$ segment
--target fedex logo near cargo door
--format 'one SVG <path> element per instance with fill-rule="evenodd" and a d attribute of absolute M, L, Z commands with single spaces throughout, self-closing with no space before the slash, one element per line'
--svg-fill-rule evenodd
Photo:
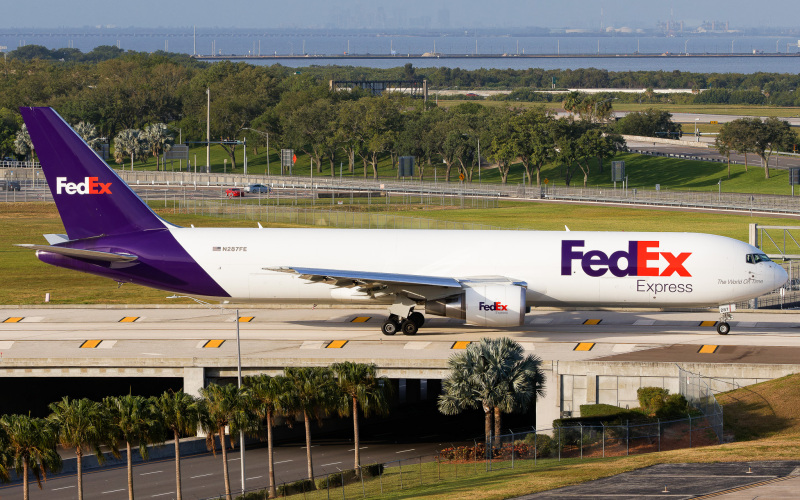
<path fill-rule="evenodd" d="M 563 240 L 561 251 L 561 275 L 571 275 L 573 271 L 573 261 L 579 261 L 581 268 L 586 275 L 593 277 L 600 277 L 609 272 L 616 277 L 635 276 L 645 277 L 652 276 L 666 277 L 676 275 L 687 278 L 692 276 L 684 265 L 687 259 L 691 256 L 691 252 L 685 252 L 675 255 L 669 252 L 658 252 L 659 241 L 629 241 L 627 250 L 619 250 L 609 254 L 599 250 L 584 251 L 585 240 Z M 666 264 L 663 268 L 658 267 L 662 256 Z"/>

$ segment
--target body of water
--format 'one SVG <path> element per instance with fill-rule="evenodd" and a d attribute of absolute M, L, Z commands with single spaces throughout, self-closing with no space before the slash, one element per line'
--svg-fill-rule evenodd
<path fill-rule="evenodd" d="M 613 71 L 644 70 L 676 70 L 696 72 L 735 72 L 739 73 L 772 72 L 800 73 L 800 58 L 740 57 L 713 58 L 671 57 L 637 58 L 556 58 L 474 57 L 489 55 L 582 55 L 653 54 L 750 54 L 754 51 L 770 54 L 799 53 L 797 38 L 781 37 L 728 35 L 638 36 L 629 34 L 616 36 L 583 34 L 538 36 L 484 35 L 480 36 L 454 35 L 395 35 L 371 33 L 334 33 L 310 32 L 301 34 L 257 32 L 236 32 L 232 33 L 203 31 L 194 36 L 191 29 L 161 30 L 128 29 L 48 32 L 12 32 L 0 30 L 0 44 L 11 50 L 26 44 L 35 44 L 53 48 L 75 47 L 86 53 L 99 45 L 114 45 L 126 50 L 150 52 L 161 50 L 188 54 L 217 55 L 308 55 L 308 58 L 280 60 L 280 64 L 295 67 L 314 65 L 349 65 L 385 68 L 399 66 L 409 62 L 419 67 L 458 67 L 471 70 L 482 68 L 523 69 L 534 67 L 549 69 L 601 68 Z M 448 55 L 468 55 L 472 57 L 454 59 L 430 57 L 422 58 L 399 57 L 395 59 L 314 59 L 315 55 L 375 54 L 383 56 L 393 54 L 400 56 L 428 53 Z M 253 60 L 253 64 L 276 64 L 275 60 Z"/>

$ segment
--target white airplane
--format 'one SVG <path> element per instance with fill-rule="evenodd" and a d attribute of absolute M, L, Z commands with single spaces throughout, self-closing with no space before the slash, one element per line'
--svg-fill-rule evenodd
<path fill-rule="evenodd" d="M 120 283 L 134 283 L 181 294 L 235 302 L 386 304 L 390 314 L 382 326 L 383 334 L 415 334 L 424 322 L 420 307 L 428 314 L 461 319 L 471 324 L 494 327 L 522 326 L 526 312 L 537 306 L 649 307 L 653 308 L 721 306 L 717 332 L 728 334 L 731 303 L 757 297 L 785 284 L 788 274 L 756 247 L 726 237 L 690 233 L 306 229 L 251 229 L 183 228 L 168 223 L 155 214 L 51 108 L 21 108 L 23 116 L 63 222 L 67 235 L 45 235 L 49 245 L 19 245 L 33 249 L 44 263 L 110 278 Z"/>

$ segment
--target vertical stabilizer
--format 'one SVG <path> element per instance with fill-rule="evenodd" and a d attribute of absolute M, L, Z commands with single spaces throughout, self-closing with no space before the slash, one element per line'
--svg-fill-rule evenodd
<path fill-rule="evenodd" d="M 68 236 L 71 240 L 103 235 L 116 235 L 166 227 L 166 223 L 155 214 L 52 108 L 25 107 L 20 109 L 51 192 L 54 198 Z"/>

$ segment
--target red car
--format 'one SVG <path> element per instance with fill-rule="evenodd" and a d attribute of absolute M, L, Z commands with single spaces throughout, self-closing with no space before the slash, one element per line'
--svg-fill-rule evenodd
<path fill-rule="evenodd" d="M 226 190 L 226 194 L 228 198 L 237 197 L 244 197 L 244 192 L 242 189 L 238 188 L 230 188 Z"/>

